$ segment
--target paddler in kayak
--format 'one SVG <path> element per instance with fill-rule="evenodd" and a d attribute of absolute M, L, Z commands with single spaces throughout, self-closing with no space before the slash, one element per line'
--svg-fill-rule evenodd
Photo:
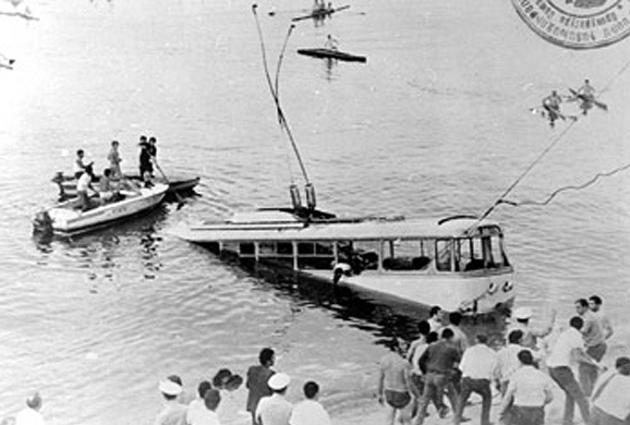
<path fill-rule="evenodd" d="M 339 43 L 338 40 L 334 39 L 331 35 L 332 34 L 328 34 L 327 37 L 324 47 L 326 49 L 337 51 L 338 49 L 337 47 Z"/>
<path fill-rule="evenodd" d="M 13 65 L 15 61 L 14 59 L 9 58 L 1 53 L 0 54 L 0 68 L 5 68 L 11 70 L 13 69 Z"/>
<path fill-rule="evenodd" d="M 595 90 L 593 86 L 591 86 L 589 80 L 585 78 L 584 85 L 578 90 L 576 98 L 581 101 L 580 108 L 582 111 L 583 115 L 587 115 L 588 110 L 592 109 L 595 99 Z"/>
<path fill-rule="evenodd" d="M 547 113 L 549 120 L 551 128 L 555 127 L 555 121 L 559 118 L 565 118 L 560 112 L 560 104 L 562 101 L 561 97 L 557 93 L 554 89 L 551 94 L 542 100 L 542 105 Z"/>

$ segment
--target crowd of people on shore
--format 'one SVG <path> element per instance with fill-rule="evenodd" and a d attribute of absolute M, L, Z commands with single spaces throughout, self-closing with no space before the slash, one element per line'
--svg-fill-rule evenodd
<path fill-rule="evenodd" d="M 246 409 L 253 425 L 331 425 L 330 416 L 317 400 L 319 395 L 319 385 L 314 381 L 308 381 L 303 386 L 304 399 L 296 404 L 291 403 L 284 397 L 292 380 L 288 374 L 275 371 L 272 367 L 275 362 L 275 351 L 270 348 L 263 348 L 259 354 L 259 364 L 248 368 L 245 384 L 248 390 Z M 154 425 L 220 425 L 222 416 L 228 412 L 222 411 L 221 400 L 230 392 L 238 389 L 243 382 L 241 377 L 232 373 L 229 369 L 220 369 L 211 382 L 205 381 L 199 382 L 197 398 L 187 403 L 181 379 L 175 374 L 160 382 L 159 389 L 164 399 L 164 407 L 155 420 Z"/>
<path fill-rule="evenodd" d="M 81 209 L 85 211 L 95 206 L 117 201 L 121 198 L 120 193 L 121 189 L 137 192 L 138 186 L 124 177 L 121 167 L 122 159 L 119 150 L 120 143 L 115 140 L 111 142 L 111 148 L 107 156 L 108 166 L 103 169 L 102 175 L 98 177 L 98 188 L 94 187 L 93 183 L 96 179 L 94 171 L 94 162 L 86 159 L 84 149 L 78 149 L 73 164 L 73 175 L 77 182 L 77 194 L 79 198 Z M 144 186 L 151 187 L 154 176 L 154 163 L 157 168 L 157 138 L 141 135 L 139 144 L 140 148 L 139 161 L 139 175 Z M 90 190 L 98 195 L 98 203 L 93 202 L 89 195 Z"/>
<path fill-rule="evenodd" d="M 630 357 L 621 356 L 615 359 L 614 367 L 609 370 L 601 363 L 607 349 L 607 341 L 614 333 L 612 323 L 602 310 L 602 299 L 595 294 L 588 299 L 578 299 L 575 303 L 576 315 L 571 318 L 552 344 L 544 346 L 542 339 L 551 334 L 556 318 L 554 311 L 547 326 L 536 328 L 530 325 L 532 309 L 521 307 L 513 312 L 513 323 L 507 328 L 507 342 L 498 350 L 490 347 L 487 334 L 476 334 L 472 345 L 461 327 L 463 316 L 455 311 L 447 316 L 439 306 L 432 307 L 428 318 L 418 324 L 419 337 L 409 344 L 400 338 L 393 338 L 392 350 L 380 360 L 377 393 L 378 402 L 386 408 L 386 425 L 421 425 L 433 414 L 445 419 L 451 413 L 453 425 L 472 420 L 464 415 L 471 393 L 481 396 L 481 411 L 479 425 L 491 425 L 490 416 L 493 396 L 501 396 L 497 417 L 504 425 L 543 425 L 545 421 L 545 407 L 554 399 L 553 388 L 555 383 L 564 393 L 565 401 L 562 425 L 572 425 L 576 403 L 585 425 L 630 425 Z M 245 385 L 248 391 L 245 409 L 253 425 L 331 425 L 330 416 L 318 400 L 320 388 L 317 382 L 309 380 L 303 386 L 304 399 L 294 405 L 285 398 L 292 379 L 288 374 L 274 370 L 275 354 L 273 348 L 263 348 L 258 355 L 258 363 L 247 370 Z M 193 399 L 186 393 L 180 376 L 172 375 L 159 382 L 158 388 L 165 403 L 154 421 L 154 425 L 220 425 L 223 419 L 241 410 L 234 403 L 225 405 L 222 400 L 233 401 L 230 394 L 244 383 L 243 377 L 224 368 L 217 372 L 211 382 L 202 380 Z M 44 425 L 44 419 L 39 412 L 43 400 L 36 392 L 26 400 L 27 407 L 10 422 L 3 421 L 1 425 Z M 450 408 L 443 402 L 446 395 Z M 435 413 L 428 412 L 432 403 Z"/>
<path fill-rule="evenodd" d="M 447 324 L 439 306 L 432 307 L 428 320 L 420 322 L 418 329 L 420 337 L 411 343 L 407 351 L 404 341 L 397 339 L 393 343 L 395 350 L 383 357 L 380 363 L 380 377 L 378 387 L 378 401 L 387 407 L 387 425 L 393 425 L 396 419 L 402 425 L 408 424 L 423 425 L 430 402 L 434 405 L 438 416 L 443 419 L 452 411 L 454 425 L 470 420 L 462 415 L 471 394 L 476 393 L 482 397 L 480 425 L 490 425 L 493 383 L 501 399 L 498 415 L 501 422 L 507 425 L 541 425 L 545 423 L 545 406 L 553 400 L 552 390 L 554 383 L 566 394 L 562 425 L 573 424 L 576 403 L 586 425 L 621 425 L 630 423 L 630 361 L 628 357 L 617 357 L 614 370 L 608 371 L 601 362 L 607 350 L 606 342 L 614 333 L 611 322 L 601 309 L 602 299 L 595 294 L 588 300 L 579 298 L 575 303 L 576 315 L 568 321 L 568 327 L 560 333 L 554 343 L 545 348 L 542 339 L 552 332 L 555 319 L 555 311 L 548 326 L 538 329 L 530 326 L 531 308 L 517 308 L 512 316 L 516 320 L 508 329 L 506 343 L 498 352 L 488 345 L 488 337 L 483 334 L 476 335 L 474 344 L 469 346 L 467 337 L 460 327 L 462 316 L 458 313 L 451 313 Z M 450 400 L 450 409 L 444 402 L 444 395 Z"/>

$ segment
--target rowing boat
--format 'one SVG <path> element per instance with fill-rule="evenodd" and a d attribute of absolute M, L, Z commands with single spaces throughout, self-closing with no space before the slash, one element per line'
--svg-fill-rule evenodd
<path fill-rule="evenodd" d="M 304 49 L 298 49 L 296 53 L 303 55 L 318 58 L 324 58 L 333 59 L 352 62 L 366 62 L 367 58 L 363 56 L 356 55 L 340 51 L 334 49 L 320 48 L 306 48 Z"/>
<path fill-rule="evenodd" d="M 310 14 L 296 17 L 292 18 L 292 21 L 295 22 L 308 19 L 322 19 L 331 15 L 334 13 L 350 8 L 350 5 L 345 5 L 340 7 L 331 9 L 325 8 L 318 9 L 314 9 Z"/>
<path fill-rule="evenodd" d="M 120 191 L 121 199 L 115 202 L 106 203 L 84 211 L 81 208 L 81 202 L 77 197 L 58 204 L 51 208 L 37 213 L 33 223 L 36 231 L 43 232 L 50 232 L 63 235 L 74 235 L 86 232 L 109 225 L 115 221 L 122 220 L 145 212 L 157 206 L 164 198 L 168 189 L 167 185 L 158 183 L 149 188 L 141 188 L 137 191 Z M 92 198 L 91 201 L 97 203 L 99 198 Z"/>

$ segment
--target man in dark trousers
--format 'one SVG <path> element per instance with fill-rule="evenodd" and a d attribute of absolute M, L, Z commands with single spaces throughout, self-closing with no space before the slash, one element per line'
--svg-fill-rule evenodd
<path fill-rule="evenodd" d="M 263 348 L 259 354 L 259 361 L 260 365 L 251 366 L 247 372 L 247 377 L 246 386 L 249 390 L 248 394 L 246 410 L 251 413 L 253 425 L 257 425 L 255 414 L 259 401 L 262 397 L 271 396 L 272 392 L 267 383 L 269 379 L 276 372 L 270 367 L 274 365 L 275 357 L 274 349 L 268 348 Z"/>
<path fill-rule="evenodd" d="M 424 421 L 428 404 L 431 399 L 438 408 L 439 416 L 443 418 L 448 413 L 448 409 L 443 401 L 444 391 L 447 386 L 454 385 L 450 381 L 450 377 L 454 369 L 457 367 L 460 360 L 460 354 L 458 349 L 453 342 L 454 332 L 450 329 L 445 329 L 442 333 L 442 339 L 438 342 L 429 346 L 419 359 L 419 364 L 424 376 L 424 391 L 420 399 L 418 412 L 415 421 L 415 425 L 422 425 Z M 454 394 L 454 389 L 451 387 L 449 393 Z M 455 401 L 452 406 L 457 406 Z"/>

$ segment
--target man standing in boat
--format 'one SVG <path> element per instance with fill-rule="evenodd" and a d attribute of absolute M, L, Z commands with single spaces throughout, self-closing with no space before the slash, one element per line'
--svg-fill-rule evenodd
<path fill-rule="evenodd" d="M 77 195 L 79 199 L 80 205 L 82 211 L 86 211 L 91 208 L 91 204 L 88 193 L 88 189 L 93 190 L 91 191 L 96 192 L 91 183 L 92 183 L 94 176 L 91 162 L 85 168 L 83 173 L 81 174 L 77 183 Z"/>
<path fill-rule="evenodd" d="M 153 170 L 152 159 L 148 142 L 146 136 L 142 135 L 140 139 L 139 145 L 141 149 L 139 159 L 139 168 L 140 178 L 145 181 L 151 178 L 153 174 Z"/>
<path fill-rule="evenodd" d="M 123 178 L 122 172 L 120 166 L 121 158 L 118 150 L 119 146 L 119 142 L 115 140 L 111 142 L 111 149 L 108 154 L 107 158 L 110 164 L 110 168 L 111 172 L 113 178 Z"/>
<path fill-rule="evenodd" d="M 73 174 L 76 179 L 80 179 L 79 178 L 84 172 L 86 168 L 90 163 L 85 163 L 85 154 L 83 149 L 78 149 L 76 153 L 76 157 L 73 166 Z"/>

